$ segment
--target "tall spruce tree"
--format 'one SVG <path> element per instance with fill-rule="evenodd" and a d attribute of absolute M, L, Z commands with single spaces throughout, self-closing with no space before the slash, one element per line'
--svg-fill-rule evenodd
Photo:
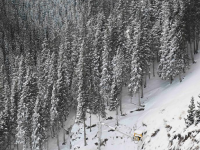
<path fill-rule="evenodd" d="M 27 70 L 26 76 L 26 80 L 23 85 L 23 88 L 22 93 L 20 97 L 19 107 L 17 117 L 17 124 L 18 122 L 17 131 L 18 131 L 17 134 L 18 143 L 24 144 L 23 145 L 23 149 L 26 149 L 28 146 L 32 147 L 32 136 L 31 138 L 32 132 L 32 116 L 34 112 L 34 105 L 36 101 L 38 90 L 37 85 L 36 78 L 35 74 L 32 74 L 32 71 L 29 67 Z"/>
<path fill-rule="evenodd" d="M 119 105 L 120 107 L 121 113 L 122 111 L 121 98 L 120 94 L 121 95 L 123 84 L 123 77 L 122 79 L 123 71 L 123 65 L 124 61 L 123 61 L 124 59 L 122 58 L 124 58 L 120 49 L 118 49 L 117 54 L 113 59 L 112 63 L 113 71 L 111 92 L 110 99 L 110 110 L 114 110 L 118 109 Z"/>
<path fill-rule="evenodd" d="M 142 54 L 140 50 L 140 37 L 141 23 L 136 21 L 139 19 L 136 19 L 135 22 L 134 37 L 134 41 L 135 41 L 133 45 L 132 52 L 131 69 L 131 71 L 130 84 L 128 85 L 129 91 L 131 94 L 132 95 L 134 93 L 138 93 L 139 97 L 139 106 L 140 104 L 140 91 L 141 85 L 143 78 L 143 65 L 144 65 L 140 58 L 141 56 L 142 58 Z"/>
<path fill-rule="evenodd" d="M 172 68 L 168 65 L 172 64 L 169 62 L 173 59 L 171 58 L 170 60 L 170 34 L 169 36 L 170 30 L 170 17 L 171 13 L 170 8 L 170 3 L 167 1 L 163 1 L 162 6 L 162 17 L 163 21 L 162 25 L 161 42 L 161 48 L 160 52 L 161 56 L 160 61 L 158 68 L 158 72 L 159 76 L 163 79 L 170 79 L 170 80 L 172 84 L 173 74 L 171 74 Z"/>
<path fill-rule="evenodd" d="M 200 102 L 197 102 L 197 109 L 195 113 L 196 123 L 195 122 L 196 125 L 200 123 Z"/>
<path fill-rule="evenodd" d="M 192 97 L 190 103 L 188 111 L 187 119 L 186 117 L 185 121 L 187 127 L 188 127 L 192 125 L 193 124 L 194 124 L 195 110 L 194 97 Z"/>
<path fill-rule="evenodd" d="M 78 96 L 77 100 L 78 104 L 77 107 L 76 122 L 82 122 L 83 120 L 84 128 L 84 145 L 87 145 L 86 140 L 86 132 L 85 123 L 87 110 L 90 104 L 89 102 L 88 93 L 89 92 L 87 86 L 88 84 L 89 86 L 88 76 L 89 78 L 89 67 L 88 69 L 89 64 L 89 60 L 90 60 L 88 56 L 86 56 L 90 53 L 87 53 L 85 41 L 83 39 L 83 42 L 81 46 L 80 53 L 79 61 L 77 66 L 78 78 Z"/>
<path fill-rule="evenodd" d="M 102 70 L 101 74 L 100 89 L 101 96 L 107 104 L 108 106 L 109 104 L 109 94 L 111 90 L 111 84 L 112 80 L 111 73 L 112 75 L 111 70 L 111 65 L 110 56 L 109 52 L 110 52 L 108 41 L 108 29 L 106 29 L 104 33 L 103 48 L 104 49 L 102 53 L 102 65 L 101 70 Z"/>
<path fill-rule="evenodd" d="M 10 89 L 7 82 L 4 84 L 3 95 L 3 100 L 4 106 L 2 111 L 1 109 L 0 118 L 1 119 L 0 126 L 1 134 L 0 138 L 2 141 L 2 143 L 0 143 L 0 146 L 3 146 L 1 147 L 5 149 L 9 149 L 11 148 L 12 138 L 13 131 L 12 130 L 12 126 L 11 105 L 10 96 L 9 98 L 10 93 Z"/>

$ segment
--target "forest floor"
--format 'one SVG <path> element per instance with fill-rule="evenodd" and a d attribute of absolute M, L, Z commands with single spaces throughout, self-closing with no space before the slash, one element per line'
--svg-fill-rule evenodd
<path fill-rule="evenodd" d="M 121 131 L 130 135 L 133 136 L 134 130 L 137 129 L 141 130 L 146 133 L 144 136 L 143 141 L 138 143 L 133 141 L 126 136 L 118 132 L 110 130 L 111 129 L 103 125 L 102 130 L 102 136 L 101 138 L 104 143 L 101 147 L 102 150 L 137 150 L 141 149 L 144 143 L 143 149 L 148 150 L 156 150 L 154 149 L 162 150 L 169 149 L 170 134 L 177 133 L 182 133 L 185 129 L 185 124 L 184 119 L 187 115 L 188 106 L 190 102 L 192 95 L 195 99 L 195 103 L 200 100 L 198 96 L 200 93 L 200 54 L 196 54 L 195 59 L 197 62 L 188 69 L 185 74 L 182 75 L 183 80 L 180 84 L 179 77 L 175 78 L 172 84 L 170 86 L 170 82 L 165 80 L 161 80 L 157 75 L 147 80 L 147 86 L 144 90 L 144 98 L 141 99 L 142 104 L 145 105 L 144 111 L 133 111 L 138 108 L 137 104 L 138 100 L 138 95 L 133 96 L 132 103 L 131 102 L 131 98 L 129 94 L 127 88 L 123 88 L 122 96 L 123 116 L 119 115 L 119 125 L 117 128 Z M 73 124 L 72 133 L 72 137 L 71 141 L 73 150 L 97 150 L 98 136 L 97 137 L 98 127 L 98 117 L 92 114 L 92 130 L 90 133 L 90 128 L 86 129 L 87 139 L 87 146 L 84 146 L 83 137 L 83 125 L 74 124 L 75 117 L 75 111 L 70 112 L 70 119 L 66 123 L 66 129 Z M 116 120 L 116 116 L 115 111 L 111 112 L 107 111 L 107 118 L 111 118 L 109 119 L 101 121 L 109 125 L 115 127 Z M 50 150 L 57 150 L 56 144 L 56 140 L 52 140 L 50 148 Z M 69 137 L 67 137 L 68 141 L 66 145 L 61 145 L 61 150 L 69 150 Z M 183 149 L 187 149 L 194 143 L 188 142 L 182 146 Z M 86 123 L 88 127 L 90 123 L 89 114 Z M 62 130 L 60 133 L 60 143 L 62 140 Z M 173 127 L 170 131 L 167 128 L 167 126 Z"/>

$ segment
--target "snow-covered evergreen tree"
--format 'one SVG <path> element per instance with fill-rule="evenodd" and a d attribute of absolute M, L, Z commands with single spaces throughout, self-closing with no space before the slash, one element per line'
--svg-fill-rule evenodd
<path fill-rule="evenodd" d="M 89 82 L 89 76 L 90 70 L 88 66 L 90 66 L 90 59 L 88 56 L 89 52 L 87 50 L 86 44 L 84 40 L 81 46 L 80 51 L 79 61 L 77 65 L 78 81 L 78 96 L 77 100 L 78 104 L 77 107 L 76 122 L 83 122 L 84 126 L 84 145 L 87 145 L 86 140 L 86 128 L 85 124 L 87 109 L 88 109 L 90 105 L 89 98 L 89 91 L 87 88 L 87 87 L 90 83 Z"/>
<path fill-rule="evenodd" d="M 114 78 L 112 83 L 110 97 L 110 101 L 109 110 L 112 111 L 117 109 L 119 104 L 119 102 L 117 98 L 118 98 L 118 93 L 119 95 L 118 91 L 117 82 L 115 78 Z"/>
<path fill-rule="evenodd" d="M 11 102 L 11 109 L 10 107 L 11 119 L 12 133 L 15 134 L 16 134 L 17 120 L 17 113 L 19 102 L 19 97 L 18 84 L 17 86 L 18 82 L 17 77 L 15 77 L 15 79 L 14 77 L 12 81 L 11 94 L 10 100 Z"/>
<path fill-rule="evenodd" d="M 187 127 L 188 127 L 193 124 L 194 124 L 195 112 L 195 106 L 194 101 L 194 97 L 192 97 L 190 103 L 188 111 L 187 119 L 186 117 L 185 122 Z"/>
<path fill-rule="evenodd" d="M 24 57 L 22 54 L 20 58 L 19 57 L 19 62 L 18 77 L 18 88 L 20 92 L 21 92 L 23 84 L 25 80 L 26 71 Z"/>
<path fill-rule="evenodd" d="M 107 28 L 104 33 L 103 47 L 104 49 L 102 53 L 102 65 L 101 69 L 102 71 L 101 73 L 100 88 L 101 97 L 103 98 L 106 103 L 107 101 L 107 105 L 109 105 L 109 95 L 110 95 L 112 79 L 111 74 L 111 64 L 109 52 L 108 37 L 108 33 Z"/>
<path fill-rule="evenodd" d="M 123 85 L 123 76 L 122 78 L 123 72 L 123 65 L 124 61 L 122 53 L 118 48 L 117 54 L 113 59 L 112 64 L 113 70 L 112 83 L 110 99 L 110 110 L 116 110 L 117 107 L 118 109 L 118 104 L 120 104 L 121 98 L 120 100 L 119 96 L 121 93 Z"/>
<path fill-rule="evenodd" d="M 196 125 L 200 123 L 200 102 L 197 102 L 197 109 L 195 113 L 195 117 L 196 123 L 195 122 Z"/>
<path fill-rule="evenodd" d="M 68 95 L 69 87 L 69 76 L 67 74 L 67 66 L 66 59 L 67 61 L 66 54 L 64 52 L 64 47 L 61 45 L 59 53 L 58 66 L 57 77 L 58 77 L 56 85 L 57 85 L 56 90 L 57 88 L 57 97 L 59 101 L 58 103 L 59 107 L 59 112 L 58 110 L 59 116 L 59 118 L 62 124 L 65 121 L 67 116 L 68 116 L 69 112 L 70 103 Z"/>
<path fill-rule="evenodd" d="M 91 102 L 94 101 L 92 105 L 90 102 L 90 106 L 91 104 L 93 108 L 93 113 L 99 114 L 99 118 L 100 116 L 104 118 L 105 116 L 105 104 L 104 100 L 101 96 L 100 91 L 100 83 L 101 75 L 102 69 L 101 71 L 102 62 L 102 58 L 101 58 L 103 50 L 103 32 L 101 32 L 103 27 L 103 20 L 104 18 L 103 13 L 100 13 L 98 16 L 97 20 L 97 24 L 95 37 L 94 46 L 94 50 L 92 63 L 93 67 L 92 76 L 93 77 L 92 81 L 93 87 L 92 85 L 93 91 L 93 100 L 91 100 Z"/>
<path fill-rule="evenodd" d="M 10 95 L 10 89 L 7 82 L 4 84 L 3 95 L 3 110 L 0 111 L 0 129 L 1 133 L 0 138 L 1 139 L 3 143 L 0 142 L 0 146 L 3 146 L 1 147 L 7 149 L 11 147 L 12 134 L 13 130 L 12 132 L 13 127 L 12 126 L 11 109 L 11 103 L 9 95 Z"/>
<path fill-rule="evenodd" d="M 86 118 L 86 113 L 88 105 L 87 93 L 86 82 L 87 84 L 86 74 L 86 70 L 87 72 L 86 67 L 85 57 L 86 53 L 85 55 L 84 45 L 85 47 L 84 40 L 81 46 L 80 53 L 80 55 L 78 65 L 78 93 L 78 97 L 77 102 L 78 100 L 77 113 L 77 118 L 76 116 L 77 121 L 81 121 L 86 119 L 85 116 Z"/>
<path fill-rule="evenodd" d="M 140 50 L 140 27 L 141 29 L 140 24 L 140 22 L 135 22 L 134 37 L 135 37 L 134 40 L 135 41 L 133 45 L 132 55 L 131 66 L 131 71 L 130 84 L 128 85 L 129 91 L 131 94 L 139 92 L 143 78 L 143 65 L 144 65 L 140 58 L 141 58 L 142 54 Z M 140 104 L 140 99 L 139 100 L 139 106 Z M 135 21 L 137 21 L 136 19 Z M 140 93 L 139 96 L 140 97 Z"/>
<path fill-rule="evenodd" d="M 34 112 L 32 118 L 32 129 L 33 127 L 32 134 L 32 149 L 37 150 L 43 150 L 44 148 L 44 143 L 47 137 L 46 135 L 48 131 L 47 132 L 45 126 L 44 122 L 43 111 L 42 105 L 43 103 L 41 97 L 40 99 L 41 94 L 38 94 L 37 99 L 35 105 Z"/>
<path fill-rule="evenodd" d="M 32 72 L 30 68 L 28 68 L 27 71 L 26 76 L 26 80 L 23 85 L 22 92 L 22 93 L 20 97 L 19 107 L 17 117 L 17 125 L 18 123 L 17 130 L 17 142 L 22 144 L 25 150 L 29 143 L 32 148 L 32 137 L 31 139 L 32 131 L 32 117 L 34 110 L 34 105 L 36 101 L 38 89 L 37 87 L 36 76 L 35 74 L 32 74 Z"/>
<path fill-rule="evenodd" d="M 184 30 L 182 27 L 182 21 L 184 8 L 180 7 L 179 3 L 174 3 L 173 6 L 173 11 L 170 10 L 170 5 L 166 0 L 163 5 L 163 19 L 166 18 L 166 21 L 163 22 L 162 43 L 161 50 L 161 58 L 159 66 L 159 70 L 158 72 L 162 79 L 170 79 L 171 83 L 172 81 L 176 75 L 181 75 L 182 72 L 185 67 L 186 63 L 185 55 L 187 55 L 187 53 L 185 49 Z M 174 15 L 174 16 L 173 20 L 170 20 L 170 15 Z M 181 82 L 181 77 L 180 80 Z"/>
<path fill-rule="evenodd" d="M 169 70 L 171 69 L 168 65 L 170 60 L 169 59 L 169 55 L 167 58 L 167 56 L 170 51 L 170 43 L 169 39 L 170 27 L 170 5 L 168 1 L 163 1 L 162 6 L 162 18 L 163 20 L 161 38 L 161 45 L 160 56 L 161 54 L 160 62 L 158 68 L 158 72 L 159 76 L 163 79 L 169 79 L 169 77 L 170 77 L 172 81 L 172 77 Z M 167 76 L 168 75 L 170 76 Z"/>
<path fill-rule="evenodd" d="M 58 105 L 58 100 L 56 96 L 56 86 L 54 83 L 53 87 L 51 99 L 51 110 L 50 108 L 51 112 L 50 110 L 51 120 L 51 124 L 52 126 L 57 125 L 57 124 L 59 120 L 58 113 L 58 108 L 59 110 Z"/>

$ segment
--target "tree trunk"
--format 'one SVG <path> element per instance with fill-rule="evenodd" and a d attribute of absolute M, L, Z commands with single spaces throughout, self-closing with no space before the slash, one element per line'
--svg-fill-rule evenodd
<path fill-rule="evenodd" d="M 131 103 L 133 103 L 133 92 L 131 92 Z"/>
<path fill-rule="evenodd" d="M 86 128 L 85 117 L 84 120 L 84 146 L 86 146 L 87 145 L 86 140 Z"/>
<path fill-rule="evenodd" d="M 90 133 L 91 131 L 91 110 L 90 112 Z"/>
<path fill-rule="evenodd" d="M 31 136 L 29 137 L 30 141 L 29 142 L 30 146 L 30 150 L 32 150 L 32 140 Z"/>
<path fill-rule="evenodd" d="M 51 131 L 51 137 L 54 138 L 55 136 L 54 126 L 52 126 Z"/>
<path fill-rule="evenodd" d="M 183 68 L 183 73 L 185 73 L 185 68 Z"/>
<path fill-rule="evenodd" d="M 196 51 L 198 54 L 199 41 L 199 32 L 197 32 L 196 41 Z"/>
<path fill-rule="evenodd" d="M 107 106 L 109 106 L 109 98 L 107 98 Z"/>
<path fill-rule="evenodd" d="M 47 133 L 46 146 L 46 150 L 50 149 L 49 148 L 49 139 L 50 135 L 49 137 L 49 132 L 51 132 L 49 128 L 47 131 Z"/>
<path fill-rule="evenodd" d="M 157 61 L 159 64 L 159 54 L 158 50 L 156 54 L 157 56 Z"/>
<path fill-rule="evenodd" d="M 179 74 L 179 81 L 182 82 L 181 71 Z"/>
<path fill-rule="evenodd" d="M 143 78 L 141 81 L 141 98 L 143 98 Z"/>
<path fill-rule="evenodd" d="M 119 125 L 118 120 L 118 107 L 119 105 L 117 103 L 116 114 L 116 125 L 118 126 Z"/>
<path fill-rule="evenodd" d="M 120 109 L 120 112 L 122 116 L 122 91 L 119 96 Z"/>
<path fill-rule="evenodd" d="M 142 87 L 146 88 L 146 84 L 147 72 L 146 73 L 144 77 L 144 86 Z"/>
<path fill-rule="evenodd" d="M 66 143 L 65 132 L 64 125 L 63 127 L 63 145 L 67 144 Z"/>
<path fill-rule="evenodd" d="M 102 127 L 100 119 L 100 114 L 99 117 L 99 126 L 98 139 L 98 144 L 99 142 L 98 146 L 98 150 L 101 150 L 101 137 L 102 131 Z"/>
<path fill-rule="evenodd" d="M 46 150 L 49 150 L 49 138 L 48 136 L 46 143 Z"/>
<path fill-rule="evenodd" d="M 172 84 L 173 79 L 171 74 L 170 79 L 170 84 Z"/>
<path fill-rule="evenodd" d="M 190 44 L 190 50 L 192 63 L 196 63 L 194 61 L 194 55 L 192 47 L 192 45 L 191 40 L 189 44 Z"/>
<path fill-rule="evenodd" d="M 140 90 L 138 90 L 138 105 L 141 106 L 140 97 Z"/>
<path fill-rule="evenodd" d="M 194 42 L 193 46 L 194 45 L 193 47 L 194 51 L 194 54 L 196 54 L 196 38 L 195 36 Z"/>
<path fill-rule="evenodd" d="M 58 150 L 60 150 L 59 139 L 59 135 L 58 124 L 58 120 L 57 123 L 57 134 L 56 132 L 57 139 L 57 144 Z"/>
<path fill-rule="evenodd" d="M 155 58 L 153 56 L 153 77 L 155 77 Z"/>
<path fill-rule="evenodd" d="M 148 72 L 149 80 L 151 77 L 151 73 L 150 66 L 148 66 Z"/>
<path fill-rule="evenodd" d="M 56 133 L 57 137 L 57 144 L 58 150 L 60 150 L 59 141 L 59 133 Z"/>

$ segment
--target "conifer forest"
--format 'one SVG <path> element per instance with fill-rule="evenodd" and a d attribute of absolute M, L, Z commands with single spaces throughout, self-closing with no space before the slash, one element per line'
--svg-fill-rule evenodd
<path fill-rule="evenodd" d="M 84 145 L 88 144 L 86 140 L 86 121 L 88 116 L 95 115 L 101 120 L 107 117 L 107 113 L 114 110 L 118 116 L 123 114 L 122 99 L 122 89 L 126 87 L 130 96 L 136 95 L 138 105 L 142 106 L 141 100 L 145 95 L 144 90 L 148 84 L 147 80 L 159 76 L 160 80 L 165 80 L 172 85 L 176 77 L 182 83 L 183 75 L 188 71 L 190 67 L 196 64 L 195 57 L 198 53 L 200 37 L 200 0 L 0 0 L 0 150 L 51 150 L 48 144 L 51 139 L 55 139 L 58 146 L 56 150 L 61 150 L 59 142 L 65 143 L 65 137 L 59 139 L 59 132 L 63 130 L 65 122 L 70 119 L 69 115 L 71 110 L 75 110 L 75 124 L 82 124 L 84 128 Z"/>

